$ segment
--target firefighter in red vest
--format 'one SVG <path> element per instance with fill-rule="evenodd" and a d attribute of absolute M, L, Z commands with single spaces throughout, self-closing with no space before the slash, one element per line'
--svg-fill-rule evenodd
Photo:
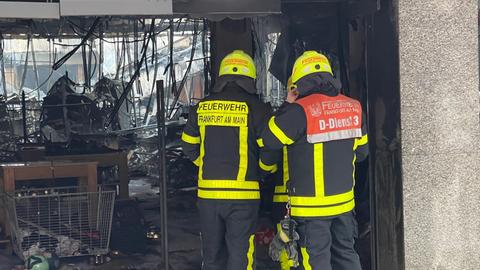
<path fill-rule="evenodd" d="M 290 215 L 297 225 L 296 230 L 300 236 L 300 269 L 325 270 L 361 270 L 358 253 L 354 250 L 354 239 L 358 230 L 353 211 L 355 206 L 354 195 L 354 178 L 355 162 L 365 159 L 368 154 L 366 125 L 360 102 L 340 94 L 341 84 L 334 76 L 328 59 L 323 55 L 315 51 L 306 51 L 295 62 L 292 74 L 292 81 L 297 87 L 298 97 L 295 102 L 284 107 L 272 117 L 262 135 L 263 142 L 266 148 L 281 149 L 286 145 L 289 172 L 288 195 Z"/>

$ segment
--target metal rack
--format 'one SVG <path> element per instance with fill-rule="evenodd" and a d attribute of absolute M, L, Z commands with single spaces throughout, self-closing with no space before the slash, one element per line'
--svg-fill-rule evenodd
<path fill-rule="evenodd" d="M 4 196 L 7 208 L 8 220 L 11 229 L 13 249 L 20 258 L 25 259 L 32 255 L 43 255 L 48 256 L 54 254 L 59 257 L 70 257 L 90 255 L 102 255 L 108 253 L 115 196 L 115 191 L 81 192 L 77 188 L 57 188 L 17 191 Z"/>

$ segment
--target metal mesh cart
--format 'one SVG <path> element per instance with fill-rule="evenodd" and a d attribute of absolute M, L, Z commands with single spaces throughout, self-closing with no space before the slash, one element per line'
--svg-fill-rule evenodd
<path fill-rule="evenodd" d="M 8 221 L 10 225 L 13 248 L 17 255 L 23 259 L 36 254 L 55 254 L 59 257 L 69 257 L 91 255 L 102 255 L 108 253 L 115 196 L 115 191 L 78 192 L 78 188 L 50 188 L 44 189 L 21 191 L 17 191 L 13 194 L 6 194 L 4 198 L 6 202 Z"/>

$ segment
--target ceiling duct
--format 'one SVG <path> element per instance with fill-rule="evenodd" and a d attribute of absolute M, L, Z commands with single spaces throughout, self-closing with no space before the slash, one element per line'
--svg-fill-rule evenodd
<path fill-rule="evenodd" d="M 147 16 L 168 15 L 172 15 L 172 0 L 60 0 L 60 12 L 61 16 Z"/>
<path fill-rule="evenodd" d="M 0 0 L 0 19 L 7 19 L 13 18 L 18 19 L 56 19 L 67 16 L 149 16 L 172 15 L 172 0 L 29 0 L 20 0 L 12 1 Z"/>
<path fill-rule="evenodd" d="M 243 1 L 235 0 L 173 0 L 173 13 L 181 15 L 186 14 L 197 17 L 204 17 L 213 20 L 221 20 L 227 17 L 235 19 L 259 15 L 276 14 L 281 14 L 281 0 L 241 0 Z"/>
<path fill-rule="evenodd" d="M 15 18 L 20 19 L 60 19 L 59 5 L 58 1 L 45 0 L 43 1 L 25 1 L 21 0 L 11 1 L 0 0 L 0 18 L 5 19 Z"/>

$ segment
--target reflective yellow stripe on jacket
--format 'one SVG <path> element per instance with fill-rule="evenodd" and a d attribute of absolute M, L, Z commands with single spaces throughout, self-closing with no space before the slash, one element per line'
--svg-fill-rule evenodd
<path fill-rule="evenodd" d="M 314 158 L 315 190 L 315 196 L 306 197 L 296 196 L 290 196 L 291 208 L 291 215 L 297 217 L 322 217 L 339 215 L 350 211 L 355 207 L 353 186 L 349 192 L 330 196 L 325 196 L 324 187 L 323 149 L 323 143 L 318 143 L 314 145 Z"/>
<path fill-rule="evenodd" d="M 184 132 L 183 131 L 181 138 L 184 142 L 191 144 L 200 144 L 200 137 L 191 136 Z"/>
<path fill-rule="evenodd" d="M 247 104 L 243 102 L 214 100 L 216 101 L 210 101 L 202 102 L 197 111 L 200 135 L 199 179 L 198 188 L 198 197 L 204 199 L 237 200 L 245 200 L 260 199 L 259 185 L 258 181 L 246 180 L 246 176 L 248 168 L 248 137 L 249 133 L 248 124 L 248 114 L 249 110 Z M 206 151 L 204 143 L 206 134 L 206 126 L 218 126 L 223 127 L 238 128 L 239 132 L 239 147 L 238 151 L 239 155 L 238 173 L 235 179 L 228 180 L 214 179 L 203 179 L 203 161 Z"/>
<path fill-rule="evenodd" d="M 260 199 L 260 192 L 258 191 L 238 191 L 216 190 L 204 190 L 199 188 L 198 193 L 198 197 L 204 199 L 230 200 L 256 200 Z"/>
<path fill-rule="evenodd" d="M 200 179 L 198 185 L 198 194 L 199 198 L 208 199 L 220 199 L 224 200 L 247 199 L 260 199 L 259 184 L 257 181 L 248 181 L 226 180 L 204 180 Z"/>
<path fill-rule="evenodd" d="M 368 135 L 366 134 L 359 138 L 356 138 L 354 142 L 354 150 L 355 150 L 360 146 L 364 145 L 368 143 Z"/>
<path fill-rule="evenodd" d="M 269 165 L 264 164 L 262 160 L 259 160 L 259 167 L 263 170 L 267 172 L 274 173 L 278 170 L 277 164 Z"/>
<path fill-rule="evenodd" d="M 287 147 L 283 147 L 283 168 L 282 177 L 283 177 L 282 181 L 282 185 L 276 186 L 274 191 L 273 202 L 278 203 L 284 203 L 288 202 L 288 198 L 287 183 L 289 179 L 288 157 L 288 152 Z"/>
<path fill-rule="evenodd" d="M 294 143 L 294 141 L 287 136 L 277 125 L 275 122 L 275 117 L 272 117 L 269 121 L 268 125 L 270 130 L 273 134 L 281 143 L 285 145 L 289 145 Z"/>

